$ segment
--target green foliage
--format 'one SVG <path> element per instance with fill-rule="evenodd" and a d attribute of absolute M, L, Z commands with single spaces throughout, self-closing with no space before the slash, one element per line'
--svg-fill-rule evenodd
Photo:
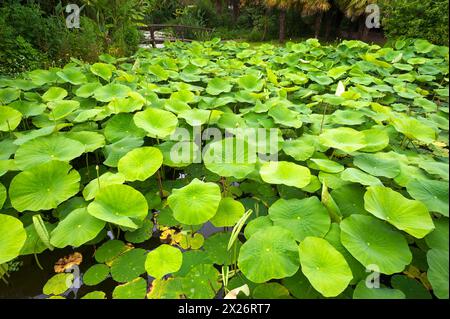
<path fill-rule="evenodd" d="M 0 79 L 0 264 L 9 263 L 18 257 L 53 249 L 55 254 L 68 246 L 88 248 L 95 243 L 95 265 L 85 272 L 85 283 L 94 287 L 106 280 L 115 285 L 112 298 L 214 298 L 247 284 L 251 296 L 277 298 L 381 298 L 448 297 L 448 48 L 434 45 L 425 40 L 397 41 L 393 47 L 381 47 L 357 41 L 344 41 L 335 45 L 323 45 L 316 39 L 279 46 L 267 44 L 259 46 L 216 39 L 204 42 L 167 44 L 162 50 L 142 50 L 126 60 L 103 55 L 101 64 L 74 60 L 63 68 L 37 69 L 18 78 Z M 51 277 L 43 292 L 58 298 L 74 283 L 73 273 Z M 245 129 L 273 130 L 277 139 L 246 140 Z M 366 287 L 367 271 L 378 271 L 384 280 L 378 290 Z M 197 142 L 196 130 L 201 127 L 215 130 L 221 138 Z M 222 228 L 212 235 L 203 230 L 212 224 Z M 86 297 L 105 298 L 99 291 Z M 149 287 L 146 274 L 156 278 Z"/>
<path fill-rule="evenodd" d="M 0 46 L 0 73 L 13 75 L 41 67 L 47 67 L 51 65 L 62 65 L 70 61 L 70 57 L 92 62 L 98 60 L 99 55 L 106 51 L 115 56 L 126 56 L 131 55 L 136 51 L 141 40 L 141 33 L 138 28 L 148 8 L 148 1 L 133 0 L 115 1 L 114 7 L 107 1 L 92 2 L 81 11 L 80 29 L 70 29 L 66 28 L 65 13 L 61 5 L 54 7 L 49 11 L 44 12 L 41 8 L 49 9 L 46 4 L 42 3 L 21 4 L 17 1 L 11 0 L 0 7 L 0 35 L 2 39 Z"/>
<path fill-rule="evenodd" d="M 391 39 L 402 38 L 423 38 L 433 43 L 441 45 L 447 45 L 449 41 L 448 27 L 449 21 L 448 11 L 449 9 L 449 2 L 445 0 L 380 0 L 382 16 L 382 24 L 387 37 Z"/>

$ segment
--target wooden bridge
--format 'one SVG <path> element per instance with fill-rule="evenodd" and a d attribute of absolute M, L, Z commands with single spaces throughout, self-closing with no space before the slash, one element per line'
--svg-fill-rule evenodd
<path fill-rule="evenodd" d="M 210 37 L 214 29 L 192 26 L 182 25 L 160 24 L 153 24 L 140 28 L 144 32 L 148 32 L 149 35 L 143 44 L 150 44 L 154 47 L 167 41 L 177 41 L 190 42 L 194 41 L 193 36 L 194 35 L 202 37 Z"/>

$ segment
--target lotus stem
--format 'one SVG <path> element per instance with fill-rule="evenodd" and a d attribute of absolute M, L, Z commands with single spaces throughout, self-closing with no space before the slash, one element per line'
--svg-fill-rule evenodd
<path fill-rule="evenodd" d="M 44 269 L 40 263 L 38 257 L 36 253 L 34 254 L 34 258 L 38 267 L 42 270 L 44 270 Z"/>
<path fill-rule="evenodd" d="M 160 170 L 157 171 L 157 176 L 159 191 L 160 198 L 162 199 L 164 198 L 163 189 L 162 181 L 161 177 Z"/>
<path fill-rule="evenodd" d="M 86 174 L 88 178 L 89 180 L 90 178 L 89 167 L 88 163 L 89 159 L 88 157 L 88 153 L 87 152 L 85 157 L 86 167 Z"/>
<path fill-rule="evenodd" d="M 98 186 L 99 190 L 101 188 L 99 174 L 99 167 L 97 164 L 95 168 L 96 170 L 97 178 Z"/>
<path fill-rule="evenodd" d="M 327 111 L 328 104 L 325 104 L 325 106 L 323 112 L 322 121 L 321 119 L 320 133 L 322 133 L 323 129 L 324 122 L 326 113 Z"/>

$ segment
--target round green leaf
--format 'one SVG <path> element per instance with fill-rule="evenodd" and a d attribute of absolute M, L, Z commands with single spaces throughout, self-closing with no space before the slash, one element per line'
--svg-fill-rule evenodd
<path fill-rule="evenodd" d="M 404 231 L 417 238 L 422 238 L 434 229 L 434 225 L 428 210 L 424 204 L 415 200 L 410 200 L 389 188 L 381 186 L 370 186 L 364 196 L 365 208 L 368 212 L 381 219 L 385 220 L 399 229 Z"/>
<path fill-rule="evenodd" d="M 61 100 L 63 100 L 68 94 L 68 93 L 65 89 L 58 87 L 50 87 L 42 96 L 42 100 L 46 102 Z"/>
<path fill-rule="evenodd" d="M 347 153 L 351 153 L 361 149 L 367 146 L 365 137 L 364 133 L 358 131 L 354 129 L 346 127 L 340 127 L 338 128 L 325 130 L 319 137 L 319 141 L 322 145 L 333 148 L 341 150 Z"/>
<path fill-rule="evenodd" d="M 214 234 L 206 239 L 203 248 L 205 252 L 208 260 L 211 263 L 219 265 L 228 265 L 235 264 L 237 259 L 237 250 L 238 252 L 242 244 L 238 241 L 236 241 L 232 250 L 228 250 L 228 246 L 231 236 L 230 232 L 219 232 Z"/>
<path fill-rule="evenodd" d="M 266 182 L 272 184 L 281 184 L 285 185 L 299 188 L 303 188 L 309 184 L 311 180 L 311 175 L 309 169 L 303 166 L 288 162 L 283 161 L 277 162 L 270 161 L 272 162 L 266 162 L 261 166 L 260 173 L 262 179 Z"/>
<path fill-rule="evenodd" d="M 440 213 L 449 218 L 449 186 L 448 182 L 432 180 L 424 179 L 415 179 L 408 183 L 406 186 L 408 193 L 415 199 L 424 203 L 430 211 Z"/>
<path fill-rule="evenodd" d="M 219 278 L 220 274 L 214 266 L 210 264 L 199 264 L 194 266 L 184 278 L 182 278 L 182 290 L 185 295 L 190 299 L 211 299 L 215 297 L 217 293 L 221 286 L 219 282 Z"/>
<path fill-rule="evenodd" d="M 230 92 L 232 88 L 232 85 L 226 80 L 218 78 L 215 78 L 209 81 L 205 92 L 211 95 L 218 95 L 225 92 Z"/>
<path fill-rule="evenodd" d="M 102 86 L 99 82 L 96 82 L 92 83 L 88 83 L 81 86 L 75 91 L 75 95 L 79 97 L 86 98 L 87 98 L 92 96 L 96 90 Z"/>
<path fill-rule="evenodd" d="M 15 130 L 18 126 L 20 123 L 22 118 L 22 114 L 18 111 L 8 106 L 0 106 L 0 132 L 11 132 Z"/>
<path fill-rule="evenodd" d="M 291 276 L 295 274 L 299 268 L 298 247 L 290 231 L 284 229 L 278 226 L 274 226 L 262 229 L 251 236 L 241 247 L 238 260 L 238 267 L 247 278 L 256 283 L 262 283 L 274 279 L 279 279 Z"/>
<path fill-rule="evenodd" d="M 354 291 L 353 296 L 354 299 L 404 299 L 406 298 L 405 294 L 401 291 L 396 289 L 392 289 L 383 287 L 375 288 L 376 287 L 371 288 L 367 287 L 365 280 L 361 280 L 357 285 Z"/>
<path fill-rule="evenodd" d="M 145 131 L 135 125 L 132 114 L 118 114 L 113 116 L 110 120 L 107 121 L 104 131 L 104 135 L 109 142 L 115 142 L 119 141 L 124 138 L 130 136 L 134 136 L 138 138 L 142 138 L 146 135 Z"/>
<path fill-rule="evenodd" d="M 61 71 L 56 73 L 58 77 L 59 77 L 66 82 L 68 82 L 74 85 L 79 85 L 83 84 L 87 82 L 87 78 L 86 77 L 79 68 L 73 67 L 67 67 L 69 68 L 65 68 Z"/>
<path fill-rule="evenodd" d="M 396 289 L 404 293 L 407 299 L 432 299 L 431 295 L 425 287 L 418 281 L 414 279 L 407 276 L 399 275 L 394 275 L 391 279 L 391 286 Z"/>
<path fill-rule="evenodd" d="M 57 161 L 68 162 L 78 157 L 85 152 L 85 146 L 78 141 L 59 135 L 53 135 L 49 136 L 38 137 L 21 145 L 16 152 L 15 157 L 15 162 L 18 168 L 22 170 L 28 169 L 41 164 L 56 160 Z"/>
<path fill-rule="evenodd" d="M 299 251 L 301 267 L 302 271 L 316 290 L 326 297 L 335 297 L 345 290 L 348 285 L 353 278 L 351 270 L 342 254 L 333 247 L 329 242 L 324 239 L 316 237 L 307 237 L 299 244 Z"/>
<path fill-rule="evenodd" d="M 93 152 L 98 149 L 104 146 L 105 144 L 105 139 L 103 135 L 99 133 L 95 132 L 87 131 L 78 131 L 76 132 L 69 132 L 65 135 L 73 140 L 75 140 L 79 142 L 84 145 L 85 151 L 83 152 L 88 153 Z"/>
<path fill-rule="evenodd" d="M 180 118 L 185 119 L 188 124 L 194 127 L 203 125 L 203 124 L 207 123 L 210 118 L 211 114 L 211 111 L 198 109 L 189 109 L 191 110 L 186 110 L 182 112 L 178 115 L 179 117 Z"/>
<path fill-rule="evenodd" d="M 282 279 L 282 283 L 289 291 L 293 296 L 299 299 L 317 299 L 321 297 L 321 294 L 314 289 L 310 283 L 300 269 L 294 276 L 288 277 Z"/>
<path fill-rule="evenodd" d="M 110 185 L 100 189 L 96 196 L 94 201 L 88 206 L 88 213 L 99 219 L 132 229 L 136 229 L 140 227 L 143 221 L 148 214 L 148 205 L 144 195 L 130 186 L 129 185 Z"/>
<path fill-rule="evenodd" d="M 67 291 L 72 285 L 74 279 L 74 275 L 71 273 L 61 273 L 55 275 L 49 279 L 46 283 L 43 288 L 43 293 L 47 295 L 59 295 Z"/>
<path fill-rule="evenodd" d="M 425 238 L 426 243 L 430 248 L 434 249 L 438 249 L 449 250 L 449 222 L 448 218 L 441 218 L 439 219 L 435 219 L 434 221 L 436 228 L 429 234 Z"/>
<path fill-rule="evenodd" d="M 112 74 L 112 72 L 116 69 L 113 65 L 109 64 L 101 63 L 94 63 L 90 68 L 91 72 L 96 75 L 107 81 L 111 78 Z"/>
<path fill-rule="evenodd" d="M 412 255 L 406 240 L 402 235 L 385 223 L 371 216 L 357 215 L 352 215 L 343 220 L 340 225 L 341 227 L 341 241 L 345 248 L 362 264 L 367 267 L 375 265 L 381 273 L 390 274 L 401 272 L 412 260 Z"/>
<path fill-rule="evenodd" d="M 244 230 L 244 234 L 246 239 L 249 239 L 252 235 L 261 230 L 265 228 L 273 226 L 273 222 L 272 221 L 268 215 L 264 216 L 260 216 L 254 219 L 247 223 Z"/>
<path fill-rule="evenodd" d="M 393 178 L 400 174 L 400 165 L 398 160 L 390 156 L 385 153 L 377 153 L 375 154 L 366 154 L 355 156 L 353 161 L 355 166 L 368 173 L 374 176 L 380 176 L 382 177 Z"/>
<path fill-rule="evenodd" d="M 109 102 L 113 100 L 114 99 L 123 98 L 127 97 L 131 90 L 129 87 L 121 84 L 112 83 L 105 86 L 103 86 L 99 88 L 94 91 L 94 97 L 97 101 L 104 102 Z"/>
<path fill-rule="evenodd" d="M 73 211 L 59 223 L 51 233 L 50 243 L 57 248 L 63 248 L 67 246 L 79 247 L 80 246 L 95 238 L 105 226 L 105 222 L 89 215 L 85 206 L 84 208 L 80 208 Z"/>
<path fill-rule="evenodd" d="M 245 75 L 240 78 L 239 78 L 237 82 L 242 89 L 253 92 L 260 92 L 264 85 L 264 81 L 259 79 L 255 76 L 251 74 L 247 74 L 249 75 Z"/>
<path fill-rule="evenodd" d="M 125 233 L 125 238 L 128 242 L 135 243 L 142 243 L 150 239 L 153 233 L 153 229 L 154 225 L 151 219 L 148 218 L 144 220 L 142 227 L 132 232 L 129 231 Z"/>
<path fill-rule="evenodd" d="M 98 300 L 106 299 L 106 294 L 104 292 L 100 291 L 93 291 L 88 293 L 82 297 L 80 298 L 83 299 L 100 299 Z"/>
<path fill-rule="evenodd" d="M 113 290 L 113 299 L 144 299 L 147 292 L 147 283 L 145 279 L 139 277 L 129 282 L 118 286 Z"/>
<path fill-rule="evenodd" d="M 303 136 L 298 139 L 284 141 L 282 148 L 285 153 L 293 158 L 298 161 L 304 161 L 311 157 L 315 153 L 315 148 L 311 138 Z"/>
<path fill-rule="evenodd" d="M 252 149 L 250 145 L 245 140 L 234 138 L 225 138 L 225 139 L 208 144 L 203 154 L 203 158 L 205 166 L 208 170 L 220 176 L 229 177 L 233 177 L 241 179 L 246 177 L 255 170 L 256 158 L 256 149 Z"/>
<path fill-rule="evenodd" d="M 114 260 L 111 265 L 111 274 L 113 279 L 118 282 L 126 282 L 130 281 L 144 273 L 145 271 L 144 265 L 145 263 L 147 253 L 145 249 L 138 248 L 134 248 L 125 252 L 116 258 Z"/>
<path fill-rule="evenodd" d="M 252 295 L 254 299 L 289 299 L 290 297 L 288 289 L 282 285 L 278 283 L 272 282 L 274 283 L 266 283 L 259 285 L 253 290 L 253 294 Z"/>
<path fill-rule="evenodd" d="M 429 267 L 427 274 L 427 276 L 433 288 L 433 291 L 436 296 L 441 299 L 449 299 L 449 251 L 441 249 L 432 249 L 427 252 L 427 259 Z"/>
<path fill-rule="evenodd" d="M 57 161 L 52 161 L 47 163 L 37 166 L 20 173 L 13 178 L 9 190 L 9 194 L 12 206 L 18 211 L 22 212 L 26 210 L 32 211 L 47 210 L 55 208 L 59 205 L 79 192 L 79 188 L 80 176 L 78 172 L 71 167 L 68 163 Z"/>
<path fill-rule="evenodd" d="M 389 136 L 386 132 L 386 131 L 379 129 L 368 129 L 370 130 L 366 130 L 362 131 L 365 137 L 366 146 L 360 150 L 366 152 L 377 152 L 382 150 L 388 146 L 389 144 Z"/>
<path fill-rule="evenodd" d="M 365 186 L 382 185 L 382 183 L 379 179 L 360 170 L 355 168 L 347 168 L 342 172 L 341 176 L 342 180 L 360 184 Z"/>
<path fill-rule="evenodd" d="M 311 158 L 307 163 L 309 168 L 317 170 L 320 170 L 329 173 L 338 173 L 344 170 L 344 166 L 334 161 L 327 159 Z"/>
<path fill-rule="evenodd" d="M 7 215 L 0 214 L 0 265 L 5 263 L 19 256 L 20 252 L 22 248 L 25 243 L 27 237 L 26 232 L 21 221 L 14 217 Z"/>
<path fill-rule="evenodd" d="M 144 111 L 136 113 L 134 116 L 134 121 L 136 126 L 146 131 L 148 136 L 155 138 L 165 138 L 169 136 L 174 133 L 178 124 L 178 119 L 173 113 L 159 109 L 153 108 L 149 108 Z"/>
<path fill-rule="evenodd" d="M 317 197 L 313 196 L 313 197 L 302 199 L 288 199 L 290 200 L 281 199 L 277 200 L 269 209 L 269 216 L 275 226 L 279 226 L 290 231 L 295 239 L 298 241 L 302 241 L 305 237 L 310 236 L 323 237 L 329 230 L 331 222 L 328 212 Z"/>
<path fill-rule="evenodd" d="M 157 279 L 160 279 L 164 276 L 168 274 L 177 272 L 181 267 L 183 260 L 183 255 L 179 249 L 165 244 L 159 246 L 155 249 L 149 252 L 146 258 L 145 265 L 145 269 L 149 275 Z"/>
<path fill-rule="evenodd" d="M 87 202 L 88 201 L 94 199 L 100 188 L 103 188 L 110 185 L 121 184 L 125 183 L 125 178 L 122 174 L 118 173 L 114 174 L 110 172 L 106 172 L 99 177 L 94 179 L 87 184 L 83 190 L 83 196 Z"/>
<path fill-rule="evenodd" d="M 237 222 L 245 213 L 245 209 L 243 205 L 238 201 L 230 197 L 226 197 L 221 199 L 218 209 L 216 213 L 213 218 L 209 221 L 216 227 L 230 227 L 234 226 Z"/>
<path fill-rule="evenodd" d="M 122 241 L 118 240 L 109 240 L 102 245 L 96 250 L 95 255 L 95 260 L 100 263 L 108 263 L 110 262 L 122 253 L 129 249 Z"/>
<path fill-rule="evenodd" d="M 133 150 L 129 152 L 119 160 L 118 165 L 118 169 L 120 173 L 122 173 L 127 181 L 144 181 L 153 175 L 161 166 L 163 162 L 163 156 L 160 150 L 154 147 L 142 147 Z"/>
<path fill-rule="evenodd" d="M 47 107 L 46 105 L 42 103 L 26 101 L 22 100 L 18 100 L 8 105 L 10 107 L 18 111 L 25 117 L 31 117 L 40 115 L 45 111 Z"/>
<path fill-rule="evenodd" d="M 20 97 L 21 93 L 21 91 L 15 88 L 3 88 L 5 89 L 0 89 L 0 103 L 4 104 L 8 104 L 16 100 Z"/>
<path fill-rule="evenodd" d="M 204 223 L 210 219 L 216 214 L 221 198 L 220 187 L 214 183 L 205 183 L 195 178 L 190 184 L 180 189 L 174 189 L 172 193 L 168 198 L 168 203 L 173 212 L 175 219 L 184 224 L 189 225 L 198 225 Z"/>
<path fill-rule="evenodd" d="M 89 286 L 93 286 L 97 285 L 105 280 L 109 275 L 110 269 L 107 265 L 101 264 L 96 264 L 92 266 L 84 273 L 83 278 L 83 283 Z"/>

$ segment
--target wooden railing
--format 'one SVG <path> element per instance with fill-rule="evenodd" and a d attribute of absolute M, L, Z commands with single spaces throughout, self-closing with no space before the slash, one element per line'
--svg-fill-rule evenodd
<path fill-rule="evenodd" d="M 163 43 L 166 41 L 178 41 L 191 42 L 195 39 L 191 39 L 187 36 L 191 32 L 202 32 L 207 35 L 209 35 L 215 30 L 208 28 L 201 27 L 182 25 L 160 24 L 152 24 L 141 28 L 141 30 L 150 32 L 150 43 L 154 48 L 159 43 Z M 161 38 L 155 37 L 155 31 L 166 30 L 170 28 L 173 32 L 173 35 L 169 36 L 163 33 Z"/>

